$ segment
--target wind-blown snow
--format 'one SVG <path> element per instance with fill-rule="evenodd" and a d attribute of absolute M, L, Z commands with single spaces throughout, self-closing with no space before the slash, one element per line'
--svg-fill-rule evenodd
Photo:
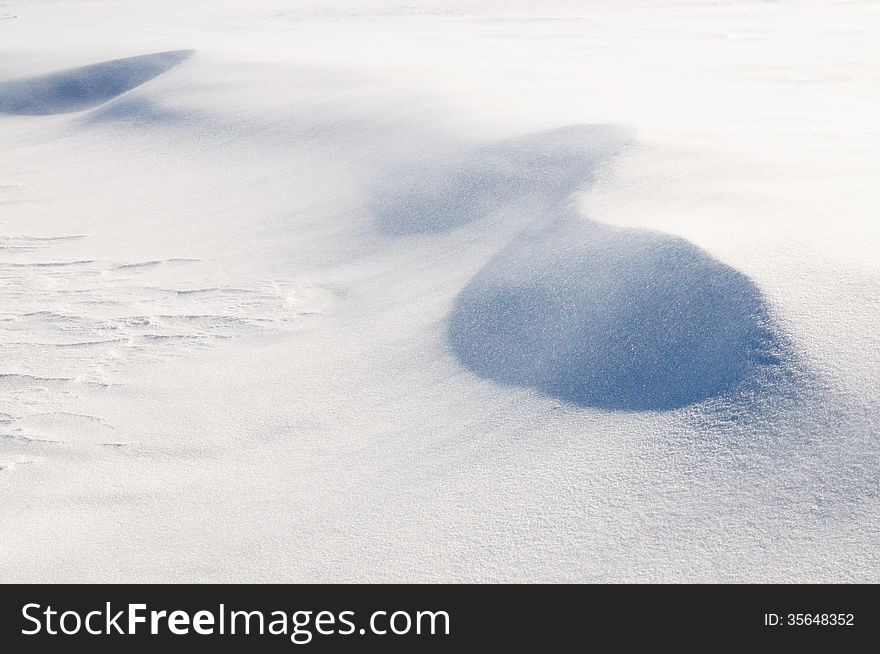
<path fill-rule="evenodd" d="M 524 234 L 498 255 L 464 288 L 450 317 L 450 339 L 461 361 L 476 372 L 504 383 L 533 387 L 572 403 L 606 409 L 641 410 L 668 410 L 724 395 L 736 397 L 748 392 L 776 393 L 765 381 L 790 361 L 770 323 L 769 310 L 755 285 L 745 276 L 716 261 L 684 240 L 652 232 L 579 225 L 575 220 Z"/>
<path fill-rule="evenodd" d="M 880 269 L 876 164 L 880 147 L 880 11 L 873 3 L 655 2 L 354 2 L 45 2 L 14 0 L 1 7 L 0 79 L 0 573 L 8 581 L 496 581 L 878 581 L 880 386 Z"/>
<path fill-rule="evenodd" d="M 185 51 L 165 52 L 113 60 L 31 78 L 7 81 L 0 84 L 0 113 L 27 115 L 45 115 L 74 112 L 91 108 L 108 101 L 136 87 L 165 72 L 188 57 L 192 52 Z"/>

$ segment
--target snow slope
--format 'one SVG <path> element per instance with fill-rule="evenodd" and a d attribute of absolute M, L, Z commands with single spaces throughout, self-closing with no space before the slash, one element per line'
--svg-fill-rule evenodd
<path fill-rule="evenodd" d="M 879 581 L 880 483 L 880 236 L 876 163 L 880 158 L 880 5 L 872 2 L 659 2 L 369 2 L 4 0 L 0 10 L 0 580 L 22 581 Z"/>

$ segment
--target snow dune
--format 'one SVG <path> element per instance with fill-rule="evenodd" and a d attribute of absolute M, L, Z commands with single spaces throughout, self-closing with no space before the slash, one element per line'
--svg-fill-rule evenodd
<path fill-rule="evenodd" d="M 571 126 L 516 138 L 466 151 L 431 167 L 417 167 L 393 176 L 377 199 L 375 210 L 382 233 L 393 235 L 442 233 L 478 220 L 529 196 L 536 206 L 533 222 L 463 288 L 449 317 L 449 340 L 462 363 L 476 373 L 503 383 L 536 388 L 570 402 L 607 409 L 636 410 L 670 410 L 726 394 L 771 393 L 766 382 L 785 364 L 780 329 L 771 325 L 769 305 L 751 280 L 679 238 L 643 230 L 622 230 L 589 223 L 572 210 L 575 194 L 588 186 L 597 171 L 632 139 L 624 129 L 607 126 Z"/>
<path fill-rule="evenodd" d="M 28 78 L 0 82 L 0 113 L 23 115 L 48 115 L 81 111 L 97 106 L 139 86 L 174 67 L 190 56 L 192 51 L 182 50 L 136 56 L 113 60 Z"/>
<path fill-rule="evenodd" d="M 669 410 L 729 394 L 735 397 L 776 392 L 770 382 L 789 361 L 782 345 L 785 339 L 772 324 L 768 306 L 754 282 L 682 239 L 645 230 L 624 230 L 580 223 L 575 217 L 559 224 L 524 234 L 489 263 L 458 296 L 449 325 L 450 340 L 462 363 L 477 373 L 504 383 L 532 387 L 573 403 L 613 410 Z"/>
<path fill-rule="evenodd" d="M 569 200 L 576 191 L 588 185 L 598 168 L 623 148 L 629 136 L 627 131 L 621 127 L 576 125 L 518 137 L 449 153 L 431 151 L 431 162 L 425 165 L 416 165 L 404 171 L 395 171 L 377 195 L 373 209 L 382 232 L 390 235 L 427 234 L 447 231 L 484 217 L 501 207 L 534 195 L 552 212 Z"/>

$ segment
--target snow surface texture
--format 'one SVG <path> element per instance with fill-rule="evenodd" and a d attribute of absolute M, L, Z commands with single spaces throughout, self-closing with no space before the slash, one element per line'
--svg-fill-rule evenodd
<path fill-rule="evenodd" d="M 0 576 L 5 581 L 879 581 L 880 269 L 876 165 L 880 148 L 880 5 L 867 2 L 423 2 L 88 2 L 8 0 L 0 4 Z"/>

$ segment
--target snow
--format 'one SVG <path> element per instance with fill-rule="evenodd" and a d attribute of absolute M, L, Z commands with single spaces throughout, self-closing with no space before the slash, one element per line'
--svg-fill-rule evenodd
<path fill-rule="evenodd" d="M 453 2 L 224 0 L 220 2 L 4 0 L 0 16 L 0 580 L 12 581 L 880 581 L 880 442 L 880 226 L 876 164 L 880 147 L 880 4 L 869 2 L 659 2 Z"/>

